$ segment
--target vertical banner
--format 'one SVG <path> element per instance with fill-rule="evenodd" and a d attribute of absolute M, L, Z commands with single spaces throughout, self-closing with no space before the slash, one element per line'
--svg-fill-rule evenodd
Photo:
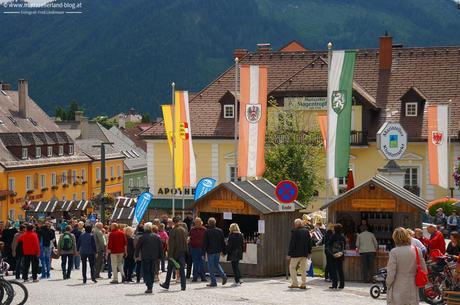
<path fill-rule="evenodd" d="M 173 106 L 171 105 L 162 105 L 162 109 L 164 122 L 165 131 L 167 136 L 168 146 L 169 144 L 170 153 L 172 156 L 172 136 L 173 132 L 172 111 Z"/>
<path fill-rule="evenodd" d="M 258 177 L 262 176 L 265 170 L 264 150 L 265 142 L 266 120 L 267 96 L 267 68 L 263 66 L 253 65 L 241 65 L 240 72 L 240 118 L 238 152 L 238 177 Z"/>
<path fill-rule="evenodd" d="M 341 177 L 347 177 L 349 164 L 352 102 L 352 89 L 354 70 L 356 55 L 356 51 L 333 51 L 328 81 L 328 123 L 327 146 L 328 168 L 328 178 Z"/>
<path fill-rule="evenodd" d="M 144 192 L 138 197 L 136 205 L 134 212 L 133 222 L 132 226 L 134 227 L 138 224 L 139 224 L 143 217 L 148 207 L 148 206 L 153 198 L 152 194 L 148 192 Z"/>
<path fill-rule="evenodd" d="M 448 165 L 449 161 L 448 142 L 448 105 L 429 105 L 427 110 L 428 114 L 428 140 L 427 138 L 428 146 L 429 172 L 430 184 L 439 186 L 443 188 L 447 189 L 449 183 L 448 179 L 449 175 Z"/>
<path fill-rule="evenodd" d="M 324 149 L 325 149 L 327 153 L 327 118 L 328 120 L 327 114 L 318 114 L 317 117 L 320 128 L 320 131 L 322 136 Z M 338 187 L 338 179 L 334 177 L 335 178 L 330 179 L 331 183 L 331 187 L 333 191 L 334 195 L 338 195 L 339 192 Z"/>
<path fill-rule="evenodd" d="M 196 201 L 200 198 L 206 194 L 214 188 L 216 184 L 216 179 L 210 178 L 202 178 L 198 183 L 195 191 L 194 200 Z"/>

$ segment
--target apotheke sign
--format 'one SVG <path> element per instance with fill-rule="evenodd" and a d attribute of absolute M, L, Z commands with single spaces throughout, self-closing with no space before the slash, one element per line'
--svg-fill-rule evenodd
<path fill-rule="evenodd" d="M 400 159 L 403 155 L 407 148 L 407 133 L 402 126 L 398 123 L 393 123 L 385 122 L 377 133 L 377 146 L 379 151 L 389 160 L 396 160 Z"/>
<path fill-rule="evenodd" d="M 327 97 L 285 97 L 284 100 L 284 109 L 289 110 L 327 110 Z"/>

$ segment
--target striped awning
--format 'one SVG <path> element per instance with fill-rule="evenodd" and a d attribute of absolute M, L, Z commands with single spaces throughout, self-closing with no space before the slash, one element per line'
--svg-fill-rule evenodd
<path fill-rule="evenodd" d="M 84 211 L 88 207 L 89 201 L 87 200 L 83 200 L 79 201 L 74 201 L 77 203 L 75 209 L 75 210 L 80 211 Z"/>
<path fill-rule="evenodd" d="M 39 202 L 32 203 L 32 207 L 31 211 L 39 213 L 50 213 L 55 211 L 57 205 L 57 201 L 37 201 Z"/>
<path fill-rule="evenodd" d="M 117 197 L 115 203 L 115 208 L 128 207 L 134 207 L 136 202 L 137 202 L 137 198 L 123 197 Z"/>
<path fill-rule="evenodd" d="M 49 201 L 29 201 L 28 204 L 30 208 L 29 211 L 39 213 L 65 212 L 76 211 L 83 211 L 87 209 L 90 205 L 90 201 L 86 200 L 75 201 L 73 200 L 64 201 L 56 200 L 51 200 Z"/>
<path fill-rule="evenodd" d="M 112 214 L 112 218 L 111 219 L 112 221 L 129 220 L 133 220 L 135 208 L 127 207 L 122 207 L 118 208 L 115 208 Z"/>

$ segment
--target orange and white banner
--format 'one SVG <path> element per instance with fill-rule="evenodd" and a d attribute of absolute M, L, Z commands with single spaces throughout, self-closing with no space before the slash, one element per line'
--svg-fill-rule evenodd
<path fill-rule="evenodd" d="M 328 120 L 327 114 L 318 114 L 317 117 L 318 122 L 320 129 L 321 134 L 323 141 L 323 145 L 326 152 L 327 154 L 327 134 L 328 130 L 327 126 Z M 337 196 L 339 194 L 338 185 L 338 178 L 335 177 L 328 180 L 330 180 L 332 191 L 333 189 L 333 194 Z"/>
<path fill-rule="evenodd" d="M 447 189 L 449 176 L 448 165 L 449 162 L 448 157 L 449 156 L 448 149 L 448 105 L 428 105 L 428 152 L 429 164 L 430 184 L 439 186 Z"/>
<path fill-rule="evenodd" d="M 253 65 L 240 65 L 240 111 L 239 134 L 238 163 L 238 177 L 261 177 L 265 170 L 264 149 L 265 143 L 266 121 L 267 95 L 267 68 L 263 66 Z"/>

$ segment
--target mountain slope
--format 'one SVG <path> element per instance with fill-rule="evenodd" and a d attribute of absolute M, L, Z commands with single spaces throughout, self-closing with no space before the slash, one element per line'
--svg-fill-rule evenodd
<path fill-rule="evenodd" d="M 460 44 L 460 12 L 451 0 L 416 0 L 394 1 L 365 0 L 255 0 L 82 0 L 82 14 L 77 15 L 46 16 L 0 15 L 1 42 L 0 47 L 0 79 L 13 83 L 19 78 L 30 79 L 30 94 L 51 114 L 56 105 L 66 104 L 72 99 L 77 100 L 91 114 L 101 113 L 112 114 L 133 106 L 140 111 L 161 116 L 158 105 L 169 102 L 171 81 L 175 81 L 178 89 L 199 90 L 232 63 L 232 50 L 239 47 L 253 49 L 258 42 L 270 42 L 276 48 L 296 38 L 309 48 L 324 48 L 328 41 L 333 41 L 336 48 L 377 47 L 377 38 L 387 30 L 395 37 L 395 41 L 414 46 Z"/>

